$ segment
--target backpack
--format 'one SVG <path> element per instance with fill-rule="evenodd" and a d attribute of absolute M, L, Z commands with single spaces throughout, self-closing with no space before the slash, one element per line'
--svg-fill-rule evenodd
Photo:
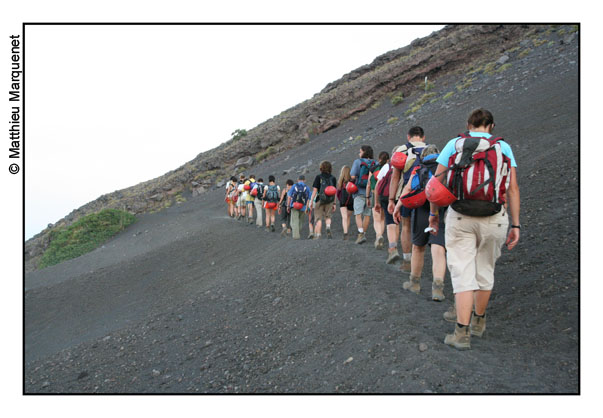
<path fill-rule="evenodd" d="M 297 183 L 292 186 L 293 190 L 291 202 L 292 204 L 297 202 L 301 203 L 305 206 L 307 203 L 308 198 L 306 192 L 306 186 Z"/>
<path fill-rule="evenodd" d="M 390 166 L 389 170 L 388 171 L 384 177 L 382 178 L 378 184 L 377 189 L 377 193 L 381 196 L 385 197 L 389 197 L 389 188 L 391 179 L 391 175 L 393 170 L 393 166 Z"/>
<path fill-rule="evenodd" d="M 360 166 L 359 173 L 358 177 L 355 182 L 358 188 L 367 188 L 369 172 L 371 172 L 376 164 L 377 163 L 373 160 L 362 158 L 359 160 L 361 161 Z"/>
<path fill-rule="evenodd" d="M 411 174 L 416 174 L 413 178 L 411 184 L 411 189 L 414 193 L 414 191 L 424 191 L 427 183 L 435 172 L 436 172 L 438 164 L 436 160 L 439 154 L 432 154 L 427 156 L 416 165 Z"/>
<path fill-rule="evenodd" d="M 395 198 L 399 198 L 403 188 L 408 181 L 414 169 L 420 162 L 420 155 L 425 147 L 423 146 L 416 146 L 411 141 L 393 150 L 396 152 L 402 152 L 407 155 L 407 159 L 403 170 L 402 170 Z"/>
<path fill-rule="evenodd" d="M 256 198 L 262 200 L 263 196 L 264 190 L 266 186 L 262 184 L 257 183 L 257 191 Z"/>
<path fill-rule="evenodd" d="M 279 200 L 278 186 L 276 185 L 269 185 L 267 188 L 264 201 L 265 200 L 268 202 L 278 202 Z"/>
<path fill-rule="evenodd" d="M 455 152 L 449 159 L 448 165 L 447 186 L 458 199 L 451 206 L 455 211 L 470 216 L 490 216 L 499 212 L 505 202 L 505 195 L 510 179 L 510 158 L 504 155 L 499 141 L 504 139 L 500 137 L 491 138 L 471 137 L 468 131 L 460 135 L 455 144 Z"/>
<path fill-rule="evenodd" d="M 335 196 L 329 196 L 325 194 L 325 189 L 330 186 L 335 186 L 336 182 L 335 178 L 331 175 L 328 179 L 324 177 L 326 176 L 320 175 L 320 187 L 318 197 L 319 195 L 319 202 L 322 204 L 328 204 L 334 202 Z"/>

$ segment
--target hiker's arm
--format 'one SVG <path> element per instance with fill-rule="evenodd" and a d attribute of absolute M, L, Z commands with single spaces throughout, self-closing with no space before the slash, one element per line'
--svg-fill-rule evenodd
<path fill-rule="evenodd" d="M 375 186 L 374 195 L 374 208 L 379 214 L 381 209 L 379 195 L 378 189 L 379 191 L 379 185 L 381 181 L 382 180 L 378 180 Z"/>
<path fill-rule="evenodd" d="M 313 189 L 309 202 L 311 204 L 313 204 L 317 193 L 318 193 L 318 189 L 315 187 L 313 187 Z"/>
<path fill-rule="evenodd" d="M 411 192 L 411 186 L 413 177 L 417 174 L 415 173 L 413 173 L 410 177 L 408 181 L 404 187 L 401 193 L 401 196 L 403 196 Z"/>
<path fill-rule="evenodd" d="M 401 200 L 398 200 L 396 203 L 394 210 L 393 217 L 395 223 L 398 224 L 400 223 L 401 219 L 401 214 L 400 210 L 402 206 Z"/>
<path fill-rule="evenodd" d="M 508 210 L 511 218 L 511 225 L 519 225 L 520 203 L 520 194 L 516 174 L 516 167 L 511 167 L 509 187 L 507 191 Z M 510 251 L 515 247 L 520 237 L 520 228 L 510 228 L 506 242 L 507 247 Z"/>
<path fill-rule="evenodd" d="M 389 197 L 388 212 L 393 215 L 395 207 L 395 197 L 398 185 L 400 178 L 401 172 L 398 168 L 394 167 L 391 176 L 389 188 Z"/>
<path fill-rule="evenodd" d="M 439 231 L 439 206 L 431 202 L 430 203 L 429 227 L 433 228 L 434 230 L 429 232 L 433 235 L 437 235 Z M 434 175 L 439 182 L 443 183 L 442 179 L 446 176 L 442 173 L 446 173 L 447 167 L 439 163 L 437 169 Z M 431 216 L 432 213 L 436 216 Z"/>

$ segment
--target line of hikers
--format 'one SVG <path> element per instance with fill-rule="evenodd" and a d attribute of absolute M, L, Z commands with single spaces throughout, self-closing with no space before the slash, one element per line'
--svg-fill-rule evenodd
<path fill-rule="evenodd" d="M 458 349 L 469 349 L 472 335 L 481 337 L 486 327 L 486 310 L 494 282 L 494 267 L 505 242 L 509 251 L 518 243 L 520 232 L 519 216 L 520 200 L 516 174 L 516 163 L 510 146 L 503 139 L 492 135 L 495 124 L 491 112 L 478 108 L 470 114 L 467 123 L 467 131 L 450 140 L 440 152 L 435 144 L 426 144 L 424 130 L 418 126 L 412 127 L 407 133 L 407 142 L 393 149 L 392 155 L 382 150 L 375 161 L 372 146 L 362 145 L 351 167 L 344 164 L 336 180 L 330 161 L 322 161 L 311 187 L 305 184 L 305 175 L 300 175 L 295 182 L 289 179 L 282 191 L 271 174 L 266 185 L 262 178 L 232 177 L 225 190 L 229 216 L 252 223 L 255 208 L 257 228 L 264 227 L 263 214 L 265 210 L 265 229 L 275 233 L 276 212 L 281 216 L 282 234 L 299 240 L 301 227 L 307 215 L 310 234 L 307 239 L 321 239 L 323 220 L 327 239 L 332 239 L 331 222 L 339 201 L 344 240 L 348 240 L 352 214 L 358 231 L 356 244 L 363 244 L 372 219 L 376 237 L 374 248 L 385 249 L 385 233 L 388 243 L 387 264 L 392 264 L 401 259 L 400 270 L 409 274 L 409 279 L 403 283 L 403 289 L 419 294 L 426 247 L 430 247 L 432 259 L 432 300 L 444 301 L 444 278 L 448 266 L 456 302 L 444 314 L 444 319 L 456 323 L 454 333 L 447 335 L 444 342 Z M 401 244 L 402 257 L 397 248 L 398 236 Z M 511 218 L 510 230 L 507 211 Z"/>

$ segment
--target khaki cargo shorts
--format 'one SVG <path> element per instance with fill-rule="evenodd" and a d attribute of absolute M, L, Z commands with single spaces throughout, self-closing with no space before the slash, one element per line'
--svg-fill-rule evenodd
<path fill-rule="evenodd" d="M 494 271 L 496 260 L 501 256 L 501 249 L 505 242 L 508 228 L 508 215 L 504 208 L 497 214 L 487 217 L 477 217 L 462 215 L 449 207 L 446 218 L 445 239 L 447 254 L 447 263 L 450 273 L 454 293 L 477 290 L 492 290 L 494 281 Z"/>

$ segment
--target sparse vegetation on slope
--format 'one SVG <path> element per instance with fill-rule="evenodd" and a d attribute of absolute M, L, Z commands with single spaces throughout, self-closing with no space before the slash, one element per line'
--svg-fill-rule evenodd
<path fill-rule="evenodd" d="M 51 243 L 42 256 L 40 266 L 42 268 L 54 265 L 67 260 L 80 256 L 93 250 L 106 241 L 136 221 L 135 216 L 123 211 L 112 209 L 106 209 L 97 213 L 88 215 L 83 217 L 71 225 L 67 227 L 52 231 Z"/>

